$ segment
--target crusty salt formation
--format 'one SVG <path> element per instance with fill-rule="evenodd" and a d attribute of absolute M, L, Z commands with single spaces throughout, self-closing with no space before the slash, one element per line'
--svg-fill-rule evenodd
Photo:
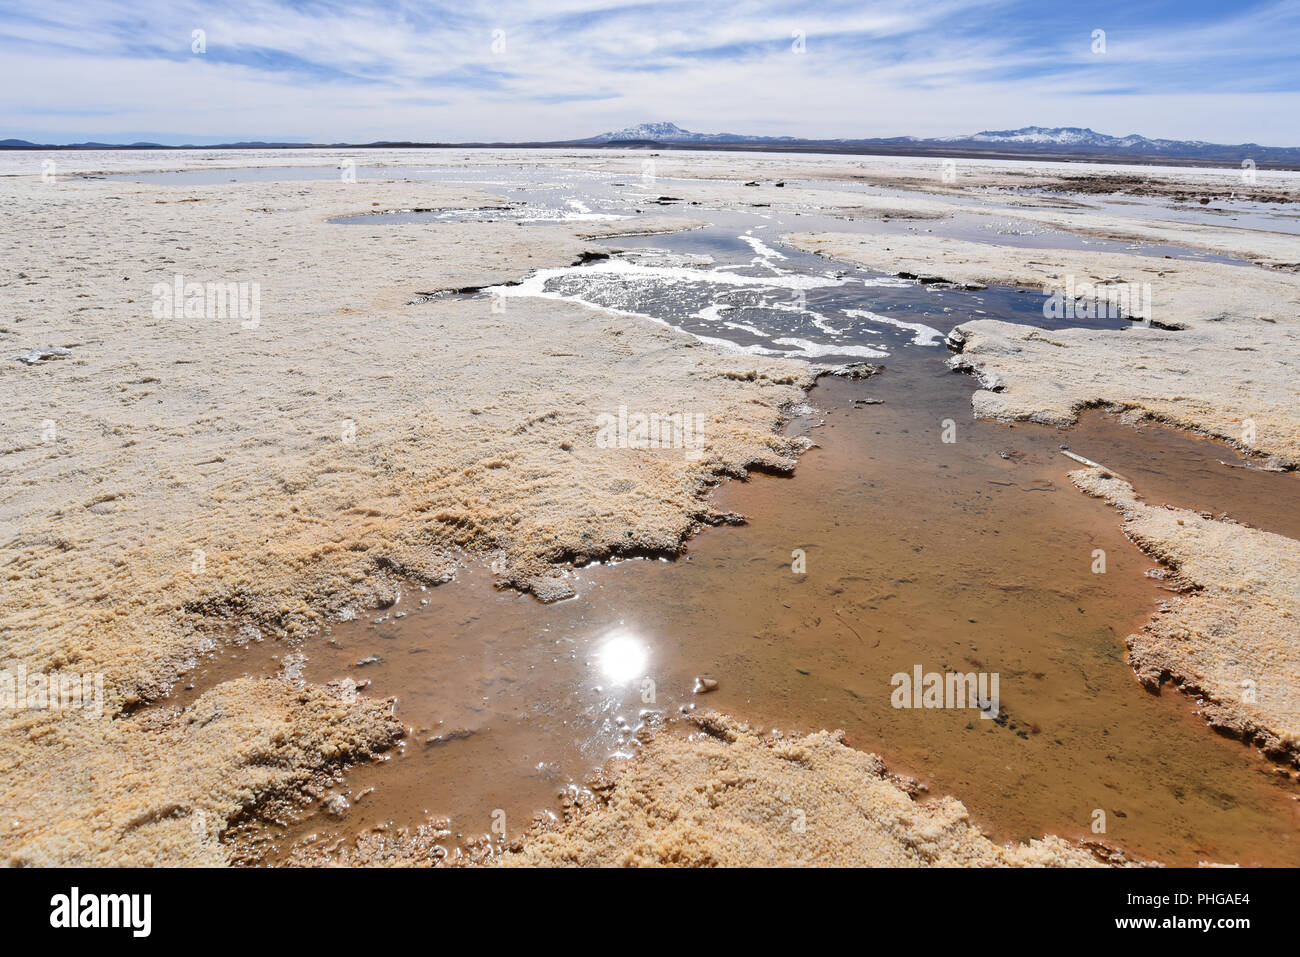
<path fill-rule="evenodd" d="M 103 675 L 104 715 L 23 711 L 0 725 L 4 772 L 0 806 L 0 848 L 25 863 L 142 863 L 151 832 L 205 808 L 214 834 L 227 816 L 333 762 L 362 757 L 392 739 L 363 696 L 342 704 L 332 752 L 311 746 L 319 715 L 306 702 L 279 694 L 244 721 L 216 720 L 197 735 L 186 718 L 165 735 L 126 712 L 164 692 L 228 622 L 266 639 L 300 638 L 336 618 L 392 601 L 402 581 L 441 581 L 465 554 L 493 559 L 503 581 L 555 598 L 567 593 L 555 563 L 628 551 L 675 550 L 696 523 L 711 519 L 704 498 L 719 474 L 792 467 L 795 448 L 776 435 L 784 406 L 804 396 L 808 367 L 718 353 L 661 327 L 564 302 L 508 303 L 454 296 L 419 302 L 420 294 L 518 280 L 535 268 L 574 263 L 610 225 L 523 227 L 510 223 L 445 224 L 436 229 L 331 226 L 328 217 L 374 209 L 481 205 L 488 197 L 419 183 L 267 183 L 190 187 L 87 181 L 47 184 L 34 175 L 0 181 L 0 209 L 16 224 L 0 242 L 14 271 L 0 287 L 6 337 L 69 349 L 57 362 L 0 365 L 0 388 L 7 411 L 5 501 L 0 504 L 4 667 Z M 599 416 L 620 407 L 702 415 L 710 430 L 699 456 L 676 450 L 599 449 L 595 440 Z M 169 288 L 178 274 L 187 283 L 259 283 L 258 318 L 155 312 L 156 283 Z M 244 749 L 249 723 L 269 722 L 279 776 L 251 773 L 261 759 Z M 221 849 L 166 841 L 157 862 L 214 861 Z M 93 793 L 66 794 L 73 780 L 95 780 Z M 221 687 L 211 693 L 246 700 L 253 690 Z M 646 220 L 620 229 L 665 229 L 665 221 Z M 138 786 L 157 775 L 171 780 L 170 789 Z M 136 755 L 134 770 L 122 771 L 121 755 Z"/>
<path fill-rule="evenodd" d="M 1123 515 L 1125 532 L 1139 547 L 1169 567 L 1184 592 L 1168 600 L 1144 630 L 1127 638 L 1131 661 L 1140 679 L 1153 688 L 1170 678 L 1201 699 L 1201 711 L 1212 724 L 1252 742 L 1272 757 L 1300 765 L 1300 541 L 1183 509 L 1152 506 L 1141 501 L 1127 481 L 1099 468 L 1072 471 L 1071 478 L 1081 489 L 1114 505 Z"/>
<path fill-rule="evenodd" d="M 965 807 L 951 796 L 918 802 L 888 776 L 879 757 L 844 746 L 839 733 L 820 732 L 800 737 L 765 736 L 728 716 L 711 713 L 693 719 L 700 730 L 689 738 L 662 730 L 649 736 L 640 754 L 617 769 L 612 784 L 600 787 L 601 795 L 575 807 L 564 822 L 532 835 L 519 850 L 500 855 L 495 862 L 507 866 L 967 866 L 1098 866 L 1098 859 L 1086 849 L 1054 837 L 1003 847 L 991 842 L 969 820 Z"/>
<path fill-rule="evenodd" d="M 0 860 L 11 866 L 55 865 L 174 866 L 222 865 L 227 861 L 227 848 L 218 839 L 229 821 L 271 796 L 299 793 L 340 765 L 370 757 L 394 744 L 402 732 L 389 702 L 367 701 L 337 686 L 299 688 L 284 680 L 243 678 L 220 684 L 183 712 L 174 709 L 114 720 L 35 712 L 5 722 L 0 737 L 0 764 L 5 780 L 3 849 Z"/>

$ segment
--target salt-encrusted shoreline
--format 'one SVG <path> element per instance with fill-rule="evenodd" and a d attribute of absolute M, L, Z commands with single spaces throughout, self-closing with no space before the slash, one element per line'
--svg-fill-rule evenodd
<path fill-rule="evenodd" d="M 949 795 L 918 802 L 907 781 L 891 777 L 879 757 L 844 746 L 841 734 L 824 731 L 800 737 L 763 735 L 729 716 L 709 713 L 690 719 L 701 729 L 689 738 L 660 731 L 648 735 L 641 753 L 615 768 L 584 802 L 571 807 L 562 823 L 540 827 L 526 839 L 493 860 L 502 866 L 674 866 L 1047 867 L 1090 867 L 1128 863 L 1123 854 L 1098 846 L 1093 850 L 1054 836 L 1000 847 L 973 825 L 963 804 Z"/>
<path fill-rule="evenodd" d="M 1185 509 L 1155 507 L 1141 501 L 1127 481 L 1102 468 L 1087 468 L 1070 473 L 1077 487 L 1114 505 L 1122 515 L 1124 532 L 1144 551 L 1167 566 L 1180 593 L 1163 603 L 1157 615 L 1139 632 L 1127 637 L 1131 663 L 1143 683 L 1155 689 L 1168 680 L 1200 699 L 1200 711 L 1213 726 L 1253 744 L 1273 758 L 1300 768 L 1300 644 L 1296 632 L 1300 614 L 1300 541 Z"/>
<path fill-rule="evenodd" d="M 965 321 L 953 329 L 951 367 L 975 373 L 983 387 L 971 400 L 976 415 L 1069 426 L 1083 409 L 1100 406 L 1206 433 L 1269 459 L 1274 467 L 1296 468 L 1300 456 L 1300 278 L 1290 271 L 1089 252 L 1014 249 L 948 239 L 820 234 L 789 237 L 794 246 L 891 272 L 924 270 L 954 282 L 1032 286 L 1047 292 L 1088 284 L 1100 293 L 1111 284 L 1150 285 L 1152 322 L 1121 330 L 1073 329 L 1050 331 L 994 320 Z M 1127 483 L 1092 472 L 1079 472 L 1076 485 L 1115 504 L 1123 513 L 1125 530 L 1142 549 L 1172 566 L 1189 592 L 1168 604 L 1141 633 L 1129 637 L 1130 661 L 1141 680 L 1153 687 L 1168 679 L 1204 699 L 1202 709 L 1211 724 L 1250 741 L 1275 758 L 1295 763 L 1300 732 L 1300 637 L 1293 623 L 1300 614 L 1300 542 L 1237 524 L 1211 521 L 1196 513 L 1155 508 L 1141 502 Z"/>

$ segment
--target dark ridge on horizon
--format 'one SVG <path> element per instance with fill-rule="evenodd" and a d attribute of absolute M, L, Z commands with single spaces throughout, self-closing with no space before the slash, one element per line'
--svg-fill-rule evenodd
<path fill-rule="evenodd" d="M 1261 168 L 1300 169 L 1300 147 L 1268 147 L 1253 143 L 1231 145 L 1192 141 L 1151 139 L 1135 134 L 1119 138 L 1080 127 L 1026 127 L 1016 130 L 982 131 L 971 135 L 930 138 L 911 137 L 816 139 L 744 135 L 728 133 L 694 133 L 667 122 L 643 124 L 583 139 L 503 142 L 429 142 L 386 140 L 363 143 L 323 143 L 244 141 L 205 145 L 170 145 L 147 142 L 124 144 L 93 142 L 66 144 L 41 144 L 19 139 L 0 139 L 0 150 L 156 150 L 319 149 L 430 149 L 487 148 L 509 149 L 584 148 L 747 151 L 806 153 L 899 155 L 995 159 L 1025 159 L 1146 164 L 1237 165 L 1252 159 Z"/>

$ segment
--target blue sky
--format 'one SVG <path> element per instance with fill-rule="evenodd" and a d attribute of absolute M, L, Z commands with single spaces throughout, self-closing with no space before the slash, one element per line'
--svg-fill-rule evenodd
<path fill-rule="evenodd" d="M 666 2 L 582 0 L 423 3 L 314 0 L 140 1 L 0 0 L 0 135 L 56 143 L 87 139 L 202 143 L 249 139 L 327 142 L 396 139 L 456 141 L 576 138 L 645 121 L 669 120 L 692 130 L 817 137 L 943 135 L 1033 125 L 1087 126 L 1109 133 L 1300 147 L 1300 0 L 1061 3 L 977 0 Z M 204 30 L 205 50 L 194 52 L 195 30 Z M 1104 30 L 1104 53 L 1093 37 Z"/>

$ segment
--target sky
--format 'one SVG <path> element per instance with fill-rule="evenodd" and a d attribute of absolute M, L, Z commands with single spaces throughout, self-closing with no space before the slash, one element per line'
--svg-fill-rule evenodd
<path fill-rule="evenodd" d="M 0 0 L 0 136 L 50 143 L 96 141 L 206 144 L 247 140 L 330 143 L 405 140 L 432 142 L 560 140 L 590 136 L 643 122 L 670 121 L 689 130 L 819 138 L 950 135 L 1031 125 L 1088 127 L 1109 134 L 1300 147 L 1300 0 L 1058 3 L 1053 0 L 884 0 L 633 2 L 618 0 L 391 2 L 311 0 L 133 0 L 129 3 L 98 0 Z"/>

